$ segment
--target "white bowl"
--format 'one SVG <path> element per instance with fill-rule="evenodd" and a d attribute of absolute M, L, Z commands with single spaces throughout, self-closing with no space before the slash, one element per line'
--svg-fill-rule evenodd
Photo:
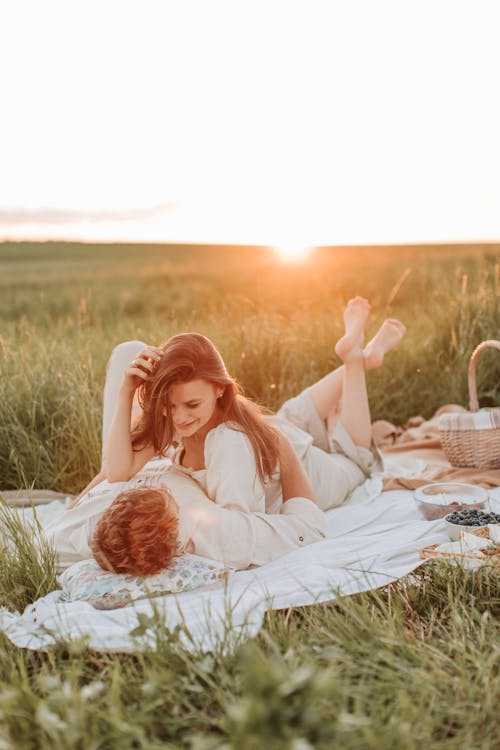
<path fill-rule="evenodd" d="M 454 511 L 469 509 L 484 510 L 489 498 L 488 492 L 484 488 L 474 485 L 455 482 L 438 482 L 422 486 L 414 491 L 414 498 L 423 516 L 428 520 L 435 520 L 443 517 Z"/>
<path fill-rule="evenodd" d="M 458 541 L 460 538 L 460 534 L 462 530 L 469 533 L 478 529 L 483 528 L 489 524 L 485 524 L 481 526 L 465 526 L 452 523 L 445 517 L 444 521 L 448 536 L 451 541 Z"/>

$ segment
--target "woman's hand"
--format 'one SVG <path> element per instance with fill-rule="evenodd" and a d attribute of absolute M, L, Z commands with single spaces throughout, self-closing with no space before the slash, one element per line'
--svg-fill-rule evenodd
<path fill-rule="evenodd" d="M 163 356 L 164 352 L 161 347 L 152 346 L 148 346 L 125 368 L 122 385 L 122 389 L 133 392 L 145 381 L 149 378 L 156 366 Z"/>

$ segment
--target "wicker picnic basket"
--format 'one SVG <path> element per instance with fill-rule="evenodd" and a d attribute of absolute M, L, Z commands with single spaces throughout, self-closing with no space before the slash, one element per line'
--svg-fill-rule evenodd
<path fill-rule="evenodd" d="M 500 568 L 500 553 L 494 552 L 494 554 L 486 555 L 482 551 L 468 552 L 443 552 L 436 550 L 440 545 L 435 544 L 425 547 L 420 550 L 419 556 L 421 560 L 432 559 L 467 560 L 479 561 L 482 564 Z M 484 526 L 473 530 L 469 530 L 470 533 L 476 536 L 488 539 L 490 538 L 488 526 Z"/>
<path fill-rule="evenodd" d="M 494 340 L 488 340 L 478 345 L 472 353 L 469 364 L 468 375 L 470 406 L 470 413 L 443 415 L 440 421 L 440 437 L 442 446 L 447 457 L 452 466 L 458 467 L 485 468 L 493 469 L 500 468 L 500 408 L 479 411 L 479 405 L 477 396 L 476 373 L 477 361 L 481 352 L 490 347 L 500 350 L 500 341 Z"/>

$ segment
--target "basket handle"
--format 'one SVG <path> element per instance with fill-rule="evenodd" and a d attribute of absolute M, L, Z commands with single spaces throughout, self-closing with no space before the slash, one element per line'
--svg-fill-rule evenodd
<path fill-rule="evenodd" d="M 469 364 L 468 373 L 469 396 L 470 398 L 469 407 L 471 412 L 475 412 L 479 410 L 479 405 L 477 395 L 476 372 L 476 366 L 480 353 L 487 348 L 491 347 L 500 350 L 500 341 L 492 340 L 488 340 L 479 344 L 474 350 L 471 356 Z"/>

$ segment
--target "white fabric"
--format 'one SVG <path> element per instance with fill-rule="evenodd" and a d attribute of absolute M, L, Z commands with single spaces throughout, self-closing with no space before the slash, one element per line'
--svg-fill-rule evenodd
<path fill-rule="evenodd" d="M 496 430 L 500 429 L 500 408 L 495 407 L 491 408 L 485 408 L 475 412 L 449 413 L 441 415 L 439 419 L 439 426 L 440 430 L 445 432 L 452 431 L 491 430 Z"/>
<path fill-rule="evenodd" d="M 497 427 L 495 426 L 493 416 L 491 412 L 480 411 L 473 414 L 474 422 L 474 426 L 478 429 L 494 429 Z"/>
<path fill-rule="evenodd" d="M 326 422 L 320 418 L 311 398 L 311 388 L 307 388 L 301 393 L 285 402 L 279 410 L 276 416 L 271 418 L 279 429 L 288 437 L 301 461 L 312 484 L 318 506 L 325 510 L 341 505 L 366 478 L 383 470 L 383 461 L 380 453 L 373 443 L 370 450 L 355 445 L 339 419 L 336 423 L 333 432 L 329 433 Z"/>
<path fill-rule="evenodd" d="M 259 478 L 256 469 L 255 456 L 249 439 L 241 430 L 233 429 L 230 423 L 222 423 L 208 432 L 204 446 L 205 469 L 195 470 L 182 466 L 180 460 L 184 449 L 181 443 L 174 456 L 174 463 L 179 471 L 194 479 L 213 502 L 223 507 L 246 512 L 274 513 L 279 512 L 279 503 L 268 503 L 266 488 Z"/>
<path fill-rule="evenodd" d="M 474 560 L 469 554 L 476 555 L 480 550 L 485 550 L 500 542 L 500 526 L 496 524 L 487 525 L 489 535 L 489 539 L 477 536 L 464 530 L 460 531 L 460 537 L 458 540 L 439 545 L 434 551 L 454 555 L 454 557 L 449 557 L 448 560 L 467 569 L 477 569 L 488 563 L 488 557 L 476 557 Z"/>
<path fill-rule="evenodd" d="M 84 602 L 60 603 L 61 593 L 56 591 L 30 605 L 21 616 L 3 609 L 0 613 L 0 627 L 15 645 L 35 649 L 47 649 L 61 638 L 74 639 L 86 635 L 90 647 L 104 651 L 135 651 L 155 644 L 154 635 L 149 632 L 135 638 L 129 634 L 138 624 L 138 614 L 151 615 L 156 607 L 166 627 L 171 630 L 177 625 L 186 627 L 190 636 L 180 632 L 180 640 L 188 650 L 210 650 L 224 642 L 227 648 L 244 637 L 257 635 L 266 610 L 311 604 L 382 586 L 403 576 L 420 565 L 419 550 L 426 545 L 447 542 L 444 520 L 430 521 L 421 520 L 411 492 L 398 490 L 383 493 L 374 499 L 342 506 L 327 512 L 329 538 L 291 553 L 263 567 L 233 574 L 226 585 L 215 584 L 208 588 L 138 603 L 134 606 L 112 611 L 99 611 Z M 497 500 L 491 505 L 500 511 L 500 487 L 489 492 Z"/>
<path fill-rule="evenodd" d="M 338 506 L 374 471 L 383 467 L 378 452 L 355 446 L 342 424 L 338 422 L 331 436 L 325 436 L 326 451 L 316 445 L 316 432 L 307 432 L 298 426 L 299 421 L 313 431 L 316 426 L 310 414 L 315 410 L 307 390 L 285 404 L 286 410 L 265 418 L 289 439 L 309 478 L 314 491 L 317 505 L 323 510 Z M 248 512 L 279 513 L 283 500 L 280 476 L 277 472 L 263 484 L 257 474 L 254 453 L 248 436 L 229 422 L 221 424 L 209 431 L 205 439 L 204 454 L 206 469 L 195 470 L 182 466 L 180 462 L 184 450 L 181 444 L 172 458 L 178 470 L 197 482 L 211 500 L 224 507 Z M 287 413 L 287 418 L 282 417 L 282 413 Z"/>

